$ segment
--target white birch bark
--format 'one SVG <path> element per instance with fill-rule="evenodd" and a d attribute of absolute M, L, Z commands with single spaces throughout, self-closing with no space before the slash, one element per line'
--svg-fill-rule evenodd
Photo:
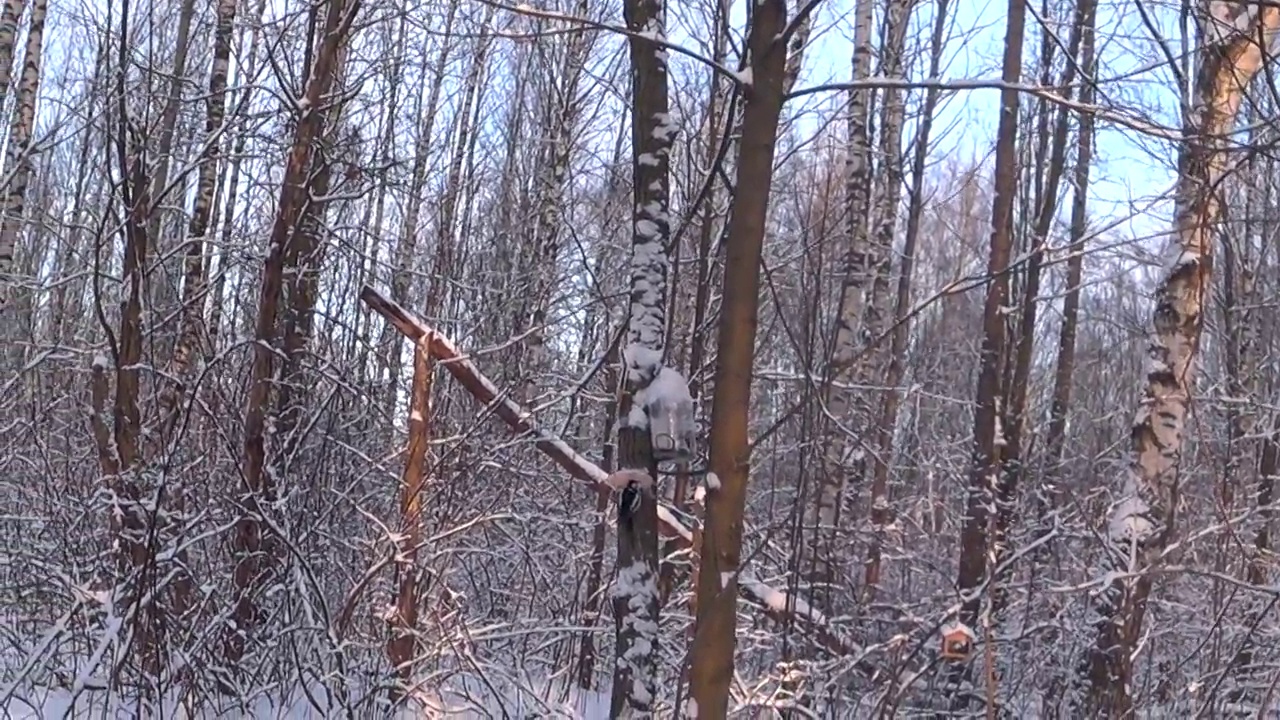
<path fill-rule="evenodd" d="M 0 312 L 6 308 L 12 286 L 16 285 L 16 279 L 11 277 L 14 267 L 14 254 L 25 211 L 25 201 L 27 188 L 33 168 L 32 155 L 34 151 L 32 143 L 36 106 L 41 76 L 43 40 L 48 0 L 36 0 L 32 6 L 22 69 L 18 88 L 17 103 L 11 127 L 6 164 L 11 177 L 3 189 L 0 201 Z M 8 20 L 8 12 L 15 3 L 10 1 L 3 20 Z M 8 32 L 9 26 L 0 27 L 0 33 Z M 0 56 L 0 62 L 7 68 L 8 64 Z"/>

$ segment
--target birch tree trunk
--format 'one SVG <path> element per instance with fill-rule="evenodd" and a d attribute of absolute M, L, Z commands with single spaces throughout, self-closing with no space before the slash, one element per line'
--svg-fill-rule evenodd
<path fill-rule="evenodd" d="M 630 300 L 627 344 L 623 352 L 624 388 L 619 404 L 618 458 L 620 471 L 631 471 L 649 480 L 631 483 L 619 494 L 617 554 L 618 574 L 612 597 L 616 629 L 615 640 L 616 658 L 610 716 L 648 717 L 652 712 L 657 688 L 655 675 L 659 634 L 657 494 L 656 482 L 658 469 L 651 442 L 647 406 L 636 407 L 644 392 L 664 369 L 668 267 L 667 246 L 670 235 L 669 199 L 670 150 L 677 130 L 669 114 L 667 51 L 657 43 L 666 39 L 665 0 L 628 0 L 623 8 L 627 28 L 636 34 L 629 38 L 632 98 L 633 198 Z"/>
<path fill-rule="evenodd" d="M 235 226 L 235 215 L 238 205 L 242 164 L 245 156 L 245 149 L 249 133 L 246 129 L 247 122 L 244 117 L 239 117 L 234 129 L 235 139 L 231 149 L 229 166 L 226 171 L 224 180 L 227 184 L 226 195 L 218 238 L 221 247 L 230 247 Z M 216 353 L 222 321 L 227 270 L 225 260 L 219 263 L 219 270 L 210 292 L 210 313 L 207 325 L 208 339 L 207 352 Z M 256 67 L 262 38 L 262 21 L 266 6 L 266 0 L 259 0 L 248 26 L 249 44 L 245 67 L 251 70 Z M 253 84 L 245 84 L 239 95 L 236 107 L 247 107 L 251 96 Z M 243 49 L 243 37 L 238 44 Z"/>
<path fill-rule="evenodd" d="M 6 172 L 13 175 L 0 191 L 4 192 L 0 199 L 0 311 L 4 310 L 8 302 L 11 287 L 17 284 L 15 278 L 9 277 L 14 270 L 14 255 L 25 212 L 25 199 L 33 168 L 35 108 L 41 77 L 43 41 L 48 0 L 35 0 L 32 6 L 21 75 L 19 81 L 17 101 L 7 145 Z M 21 3 L 13 0 L 7 3 L 0 23 L 8 22 L 10 10 L 21 11 Z M 4 36 L 0 34 L 0 60 L 7 75 L 10 62 L 4 55 Z M 0 33 L 8 32 L 10 25 L 2 25 Z M 8 77 L 0 77 L 4 87 L 8 85 Z M 12 53 L 12 38 L 6 48 Z"/>
<path fill-rule="evenodd" d="M 868 124 L 873 91 L 867 87 L 851 90 L 849 103 L 847 173 L 845 192 L 847 233 L 842 282 L 833 349 L 829 364 L 826 402 L 834 435 L 826 450 L 825 465 L 816 494 L 815 517 L 815 571 L 813 581 L 815 596 L 820 608 L 831 610 L 831 593 L 836 581 L 836 562 L 840 554 L 834 546 L 841 507 L 850 476 L 861 475 L 865 456 L 856 439 L 860 420 L 866 421 L 865 407 L 856 401 L 864 393 L 852 386 L 865 375 L 858 354 L 862 347 L 865 304 L 870 299 L 878 262 L 870 231 L 871 153 Z M 854 24 L 853 81 L 864 82 L 871 74 L 871 44 L 874 0 L 856 0 Z"/>
<path fill-rule="evenodd" d="M 1214 2 L 1209 9 L 1213 17 L 1233 20 L 1235 29 L 1225 29 L 1215 20 L 1204 17 L 1201 35 L 1200 62 L 1194 89 L 1194 106 L 1185 123 L 1179 159 L 1174 231 L 1166 273 L 1156 290 L 1144 391 L 1133 425 L 1130 464 L 1121 481 L 1108 519 L 1109 561 L 1117 577 L 1107 583 L 1094 602 L 1096 639 L 1080 662 L 1072 706 L 1093 716 L 1124 718 L 1134 712 L 1131 691 L 1133 660 L 1153 582 L 1150 572 L 1175 536 L 1175 509 L 1178 503 L 1178 472 L 1194 377 L 1194 357 L 1199 345 L 1203 311 L 1210 293 L 1212 241 L 1222 210 L 1219 185 L 1228 168 L 1226 134 L 1232 130 L 1246 89 L 1260 70 L 1280 24 L 1280 9 Z"/>
<path fill-rule="evenodd" d="M 0 12 L 0 108 L 4 107 L 10 90 L 14 48 L 16 44 L 18 33 L 18 25 L 27 5 L 26 0 L 5 0 L 4 5 Z"/>
<path fill-rule="evenodd" d="M 784 95 L 787 11 L 785 0 L 763 0 L 754 6 L 746 45 L 750 82 L 746 87 L 735 197 L 730 213 L 726 248 L 725 275 L 718 344 L 719 359 L 714 388 L 710 438 L 710 469 L 717 481 L 707 483 L 706 516 L 697 585 L 697 625 L 691 653 L 690 687 L 699 717 L 726 717 L 736 641 L 736 597 L 741 567 L 741 549 L 749 463 L 749 414 L 759 299 L 759 270 L 773 171 L 774 152 Z"/>
<path fill-rule="evenodd" d="M 901 144 L 905 114 L 905 105 L 902 89 L 889 87 L 883 90 L 880 145 L 881 181 L 876 187 L 875 220 L 872 246 L 877 251 L 871 300 L 866 309 L 865 338 L 879 337 L 884 329 L 883 305 L 887 300 L 891 275 L 891 256 L 898 217 L 904 171 Z M 901 356 L 906 338 L 898 342 L 896 327 L 888 356 L 889 362 L 881 381 L 887 386 L 875 435 L 872 484 L 870 489 L 872 537 L 864 570 L 864 584 L 861 601 L 864 608 L 874 601 L 879 586 L 883 549 L 887 541 L 888 528 L 894 520 L 888 493 L 888 466 L 896 417 L 885 418 L 884 405 L 901 380 Z M 892 0 L 886 11 L 882 74 L 888 78 L 904 78 L 904 55 L 908 28 L 915 0 Z M 922 130 L 917 139 L 927 151 L 928 128 L 933 110 L 926 97 Z M 910 264 L 904 255 L 903 269 L 909 303 Z M 947 8 L 943 4 L 938 11 L 945 17 Z M 878 371 L 882 363 L 872 363 L 872 368 Z M 885 357 L 886 353 L 876 353 L 876 357 Z M 871 427 L 869 414 L 866 427 Z"/>

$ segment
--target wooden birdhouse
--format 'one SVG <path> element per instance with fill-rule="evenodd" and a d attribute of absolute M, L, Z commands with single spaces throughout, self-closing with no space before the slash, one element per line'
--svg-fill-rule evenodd
<path fill-rule="evenodd" d="M 648 421 L 653 453 L 658 461 L 689 461 L 694 453 L 696 430 L 693 402 L 683 377 L 675 370 L 664 367 L 644 393 L 644 406 Z"/>
<path fill-rule="evenodd" d="M 942 641 L 941 658 L 950 661 L 962 661 L 968 659 L 972 652 L 976 636 L 970 628 L 962 623 L 953 623 L 943 628 L 941 634 Z"/>

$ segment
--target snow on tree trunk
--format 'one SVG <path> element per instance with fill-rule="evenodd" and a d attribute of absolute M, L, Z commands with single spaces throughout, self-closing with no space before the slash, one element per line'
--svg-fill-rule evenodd
<path fill-rule="evenodd" d="M 1071 701 L 1077 711 L 1120 718 L 1131 712 L 1132 655 L 1139 640 L 1152 582 L 1149 569 L 1160 562 L 1175 533 L 1174 519 L 1178 500 L 1178 477 L 1204 311 L 1210 295 L 1212 240 L 1223 209 L 1219 186 L 1227 169 L 1228 149 L 1225 138 L 1233 127 L 1246 89 L 1260 69 L 1280 25 L 1280 7 L 1253 8 L 1244 27 L 1227 33 L 1211 18 L 1203 21 L 1217 30 L 1203 32 L 1199 72 L 1194 87 L 1194 105 L 1185 125 L 1179 159 L 1174 228 L 1165 274 L 1156 290 L 1144 391 L 1133 423 L 1130 464 L 1119 482 L 1107 527 L 1111 571 L 1114 575 L 1094 601 L 1096 640 L 1081 660 Z M 1231 4 L 1214 2 L 1209 14 L 1220 17 Z"/>
<path fill-rule="evenodd" d="M 706 516 L 697 585 L 697 626 L 691 654 L 691 692 L 702 717 L 726 717 L 736 641 L 736 593 L 741 569 L 741 551 L 749 458 L 749 417 L 755 341 L 759 307 L 760 264 L 773 171 L 775 145 L 782 106 L 787 52 L 781 37 L 788 20 L 785 0 L 763 0 L 755 5 L 746 43 L 748 67 L 752 70 L 752 85 L 746 91 L 735 195 L 731 208 L 726 244 L 724 292 L 719 325 L 718 356 L 710 434 L 710 470 L 719 478 L 719 487 L 708 491 Z"/>
<path fill-rule="evenodd" d="M 623 7 L 627 27 L 638 35 L 629 38 L 632 97 L 633 206 L 630 301 L 627 343 L 623 352 L 624 390 L 618 406 L 619 428 L 618 446 L 619 470 L 647 473 L 651 479 L 657 479 L 657 464 L 652 447 L 647 407 L 642 405 L 644 393 L 661 373 L 665 346 L 668 261 L 666 249 L 670 234 L 669 201 L 669 156 L 676 129 L 669 114 L 667 51 L 655 42 L 666 39 L 665 0 L 628 0 Z M 657 690 L 655 678 L 659 622 L 657 506 L 658 488 L 652 481 L 646 489 L 641 482 L 619 493 L 617 554 L 618 572 L 612 596 L 616 631 L 611 713 L 616 718 L 625 711 L 637 717 L 651 714 Z"/>

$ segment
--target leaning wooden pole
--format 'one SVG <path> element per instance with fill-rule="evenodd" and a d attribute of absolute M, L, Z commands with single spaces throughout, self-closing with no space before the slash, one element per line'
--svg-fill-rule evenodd
<path fill-rule="evenodd" d="M 608 473 L 575 451 L 563 440 L 537 425 L 526 410 L 505 397 L 450 340 L 426 324 L 423 320 L 369 286 L 364 286 L 360 296 L 362 301 L 394 326 L 403 335 L 417 343 L 426 339 L 432 355 L 451 376 L 481 403 L 486 405 L 516 433 L 531 436 L 536 447 L 577 480 L 598 488 L 612 489 Z M 799 597 L 791 598 L 788 594 L 756 579 L 748 572 L 739 572 L 738 589 L 740 595 L 763 610 L 768 617 L 788 627 L 796 627 L 813 638 L 814 642 L 835 655 L 855 658 L 859 671 L 868 676 L 876 674 L 876 668 L 866 658 L 873 650 L 860 646 L 833 628 L 827 618 Z M 691 547 L 693 535 L 667 503 L 659 503 L 657 511 L 659 533 L 685 547 Z"/>
<path fill-rule="evenodd" d="M 1081 716 L 1125 718 L 1133 715 L 1133 662 L 1152 585 L 1150 570 L 1161 562 L 1174 537 L 1182 444 L 1194 381 L 1194 358 L 1199 346 L 1204 308 L 1210 299 L 1213 232 L 1222 215 L 1221 183 L 1228 170 L 1229 140 L 1246 89 L 1262 67 L 1280 25 L 1280 7 L 1211 1 L 1202 26 L 1199 70 L 1194 89 L 1194 106 L 1185 123 L 1179 160 L 1174 229 L 1168 266 L 1156 293 L 1144 391 L 1132 428 L 1131 458 L 1110 517 L 1109 534 L 1112 578 L 1095 601 L 1096 640 L 1080 662 L 1072 705 Z"/>
<path fill-rule="evenodd" d="M 397 538 L 395 608 L 389 619 L 391 634 L 385 649 L 395 671 L 406 687 L 411 682 L 417 631 L 419 572 L 417 565 L 417 550 L 422 541 L 421 498 L 427 474 L 432 409 L 431 396 L 434 363 L 430 350 L 430 334 L 417 340 L 414 357 L 414 367 L 409 406 L 407 455 L 399 489 L 400 532 Z"/>

